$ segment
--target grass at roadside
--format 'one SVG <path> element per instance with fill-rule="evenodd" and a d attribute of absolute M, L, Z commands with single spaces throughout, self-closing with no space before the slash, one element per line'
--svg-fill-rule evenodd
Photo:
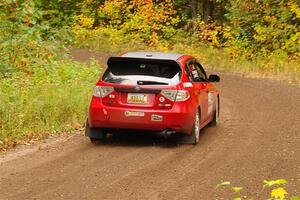
<path fill-rule="evenodd" d="M 95 61 L 88 64 L 84 64 L 71 61 L 58 61 L 47 68 L 36 68 L 33 76 L 29 75 L 19 74 L 9 78 L 0 79 L 0 148 L 7 148 L 16 144 L 25 142 L 29 140 L 33 140 L 43 138 L 49 135 L 58 132 L 70 131 L 79 124 L 83 124 L 85 120 L 87 112 L 89 99 L 92 93 L 92 88 L 100 73 L 100 70 Z"/>

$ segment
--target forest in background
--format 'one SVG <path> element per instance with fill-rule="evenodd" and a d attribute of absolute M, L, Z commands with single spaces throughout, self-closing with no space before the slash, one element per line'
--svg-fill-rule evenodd
<path fill-rule="evenodd" d="M 0 36 L 1 42 L 1 69 L 2 73 L 20 65 L 28 66 L 32 62 L 21 61 L 15 58 L 21 56 L 39 58 L 34 60 L 43 60 L 41 56 L 47 55 L 47 59 L 58 56 L 55 52 L 60 51 L 69 46 L 85 47 L 102 52 L 116 53 L 133 49 L 155 49 L 176 50 L 177 46 L 182 46 L 189 49 L 202 48 L 218 49 L 225 53 L 229 59 L 237 59 L 242 58 L 254 62 L 278 59 L 281 63 L 299 61 L 300 51 L 300 0 L 294 0 L 189 0 L 94 0 L 3 0 L 0 4 L 1 30 L 4 30 L 4 34 Z M 265 66 L 265 68 L 283 67 L 278 63 L 277 66 Z M 44 51 L 39 51 L 41 47 L 45 47 Z"/>
<path fill-rule="evenodd" d="M 200 60 L 208 68 L 261 76 L 274 77 L 294 83 L 300 83 L 300 0 L 294 0 L 164 0 L 13 0 L 0 0 L 0 26 L 1 30 L 0 41 L 0 148 L 5 148 L 20 143 L 26 143 L 57 132 L 71 131 L 75 127 L 81 127 L 85 120 L 88 102 L 91 94 L 89 90 L 94 84 L 99 75 L 100 71 L 96 61 L 83 64 L 70 59 L 68 51 L 70 47 L 84 48 L 107 54 L 117 54 L 121 52 L 137 50 L 150 50 L 169 51 L 192 54 Z"/>

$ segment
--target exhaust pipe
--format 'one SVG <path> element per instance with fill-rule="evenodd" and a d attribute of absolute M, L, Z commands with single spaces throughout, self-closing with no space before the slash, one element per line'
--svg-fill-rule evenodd
<path fill-rule="evenodd" d="M 177 132 L 169 129 L 166 129 L 164 130 L 161 132 L 160 131 L 160 135 L 161 135 L 166 138 L 171 136 L 173 134 Z"/>

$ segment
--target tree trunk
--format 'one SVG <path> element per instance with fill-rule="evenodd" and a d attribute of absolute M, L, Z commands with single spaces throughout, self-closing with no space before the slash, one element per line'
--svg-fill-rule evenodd
<path fill-rule="evenodd" d="M 98 1 L 98 2 L 96 1 L 93 7 L 94 17 L 94 21 L 93 28 L 97 27 L 98 25 L 99 27 L 99 14 L 98 10 L 100 6 L 101 5 L 105 2 L 102 0 Z"/>
<path fill-rule="evenodd" d="M 196 19 L 198 15 L 198 0 L 191 0 L 190 3 L 191 11 L 192 17 L 191 15 L 192 19 Z"/>
<path fill-rule="evenodd" d="M 210 19 L 212 19 L 213 14 L 214 4 L 213 0 L 202 0 L 202 7 L 203 19 L 206 25 L 208 23 Z"/>

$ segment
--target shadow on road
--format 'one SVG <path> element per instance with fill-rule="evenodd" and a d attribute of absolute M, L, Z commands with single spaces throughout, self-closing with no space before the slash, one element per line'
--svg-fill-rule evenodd
<path fill-rule="evenodd" d="M 98 146 L 129 146 L 136 147 L 155 146 L 159 146 L 165 148 L 172 148 L 184 145 L 192 145 L 189 140 L 189 136 L 188 136 L 181 134 L 176 133 L 168 137 L 165 137 L 158 133 L 153 132 L 137 131 L 125 131 L 127 132 L 121 131 L 123 132 L 117 132 L 109 134 L 107 136 L 104 140 L 98 141 L 95 143 L 93 143 L 93 145 Z M 210 128 L 212 127 L 206 127 L 201 130 L 200 137 L 200 143 L 203 138 L 207 134 L 208 134 Z"/>

